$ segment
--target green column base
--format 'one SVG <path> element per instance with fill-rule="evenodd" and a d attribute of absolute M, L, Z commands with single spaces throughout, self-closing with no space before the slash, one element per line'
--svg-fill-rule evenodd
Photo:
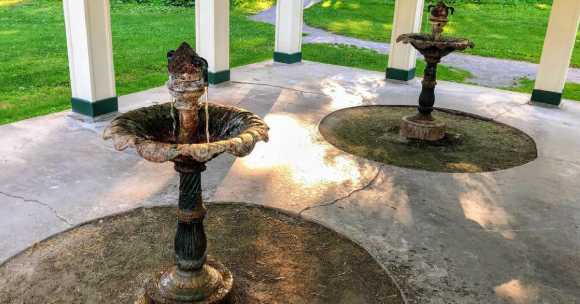
<path fill-rule="evenodd" d="M 302 61 L 302 53 L 300 52 L 292 54 L 281 53 L 279 52 L 274 52 L 273 60 L 276 62 L 282 63 L 289 64 L 297 63 Z"/>
<path fill-rule="evenodd" d="M 549 91 L 537 90 L 535 89 L 532 94 L 531 101 L 534 103 L 538 103 L 556 106 L 559 106 L 561 102 L 562 98 L 562 93 L 558 93 Z"/>
<path fill-rule="evenodd" d="M 214 85 L 229 81 L 230 79 L 230 70 L 227 70 L 218 72 L 214 73 L 210 72 L 208 74 L 208 83 Z"/>
<path fill-rule="evenodd" d="M 72 110 L 73 112 L 84 115 L 90 117 L 95 117 L 106 114 L 116 112 L 118 111 L 118 97 L 113 97 L 93 102 L 88 101 L 83 99 L 73 97 L 71 100 Z"/>
<path fill-rule="evenodd" d="M 415 78 L 416 74 L 416 69 L 414 68 L 410 70 L 405 70 L 393 68 L 387 68 L 386 73 L 386 78 L 391 80 L 404 81 L 409 81 Z"/>

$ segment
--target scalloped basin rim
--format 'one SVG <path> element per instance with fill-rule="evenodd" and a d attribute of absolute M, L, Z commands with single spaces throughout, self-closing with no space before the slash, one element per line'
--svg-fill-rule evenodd
<path fill-rule="evenodd" d="M 415 44 L 418 43 L 425 48 L 433 46 L 437 46 L 454 47 L 464 49 L 469 47 L 472 48 L 475 46 L 473 42 L 465 38 L 461 38 L 449 36 L 441 37 L 440 40 L 434 40 L 432 34 L 416 33 L 410 34 L 404 34 L 398 37 L 397 42 L 411 43 Z"/>
<path fill-rule="evenodd" d="M 116 150 L 120 151 L 130 148 L 135 148 L 138 154 L 146 160 L 159 163 L 163 162 L 181 160 L 191 160 L 199 162 L 207 162 L 222 153 L 229 153 L 235 156 L 242 157 L 248 155 L 259 141 L 268 141 L 268 134 L 269 128 L 261 118 L 250 112 L 240 108 L 209 103 L 209 111 L 210 143 L 177 144 L 172 141 L 174 119 L 171 113 L 171 103 L 165 103 L 130 111 L 115 118 L 105 130 L 103 139 L 112 139 Z M 205 141 L 205 111 L 202 106 L 199 110 L 199 123 L 196 131 L 199 138 Z"/>

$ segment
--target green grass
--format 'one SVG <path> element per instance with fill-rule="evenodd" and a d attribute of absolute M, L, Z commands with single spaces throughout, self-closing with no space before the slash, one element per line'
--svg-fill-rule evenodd
<path fill-rule="evenodd" d="M 462 3 L 458 1 L 455 5 L 456 13 L 452 17 L 447 29 L 447 34 L 469 38 L 475 42 L 476 47 L 468 52 L 474 54 L 484 56 L 528 61 L 538 63 L 540 58 L 549 15 L 551 7 L 548 0 L 543 3 L 526 3 L 506 5 L 489 3 L 484 4 Z M 390 42 L 394 7 L 394 0 L 326 0 L 305 11 L 305 20 L 307 24 L 318 28 L 322 28 L 334 33 L 369 40 L 383 42 Z M 578 37 L 571 64 L 576 67 L 580 67 L 580 35 Z M 431 31 L 424 13 L 423 31 Z"/>
<path fill-rule="evenodd" d="M 573 100 L 580 101 L 580 84 L 570 83 L 566 83 L 563 93 L 563 98 Z M 531 93 L 534 88 L 534 81 L 526 78 L 519 80 L 518 85 L 504 89 L 517 92 L 527 93 Z"/>
<path fill-rule="evenodd" d="M 64 110 L 70 108 L 70 96 L 69 77 L 63 11 L 61 1 L 47 0 L 34 0 L 0 5 L 0 80 L 0 125 L 23 119 Z M 130 4 L 121 4 L 112 1 L 112 26 L 117 92 L 122 95 L 161 85 L 166 81 L 166 52 L 170 49 L 175 48 L 183 41 L 195 42 L 194 8 L 185 8 Z M 247 20 L 245 14 L 251 12 L 256 6 L 233 8 L 231 16 L 231 65 L 235 67 L 271 58 L 274 45 L 274 30 L 272 26 Z M 257 2 L 267 2 L 272 0 L 257 0 Z"/>
<path fill-rule="evenodd" d="M 325 63 L 345 66 L 358 68 L 375 71 L 385 72 L 388 59 L 388 56 L 376 52 L 372 50 L 364 49 L 349 46 L 320 44 L 307 44 L 303 46 L 303 53 L 304 59 L 314 61 Z M 465 82 L 471 76 L 469 72 L 464 70 L 448 67 L 444 65 L 439 65 L 438 72 L 438 79 L 457 82 Z M 425 61 L 419 60 L 417 64 L 417 75 L 422 77 L 425 66 Z"/>
<path fill-rule="evenodd" d="M 275 4 L 276 0 L 235 0 L 235 10 L 240 13 L 247 15 L 251 15 L 256 14 L 271 7 Z"/>

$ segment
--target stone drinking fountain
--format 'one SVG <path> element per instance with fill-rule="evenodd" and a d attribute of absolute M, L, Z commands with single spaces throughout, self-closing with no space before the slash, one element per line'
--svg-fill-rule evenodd
<path fill-rule="evenodd" d="M 444 138 L 446 133 L 446 127 L 445 123 L 437 120 L 432 116 L 433 108 L 435 101 L 435 88 L 437 83 L 436 79 L 437 67 L 442 58 L 455 51 L 459 51 L 474 47 L 473 43 L 467 39 L 441 36 L 449 20 L 449 15 L 454 13 L 455 9 L 446 5 L 443 1 L 439 1 L 436 5 L 429 5 L 430 16 L 429 20 L 432 28 L 432 34 L 417 33 L 405 34 L 398 37 L 397 42 L 409 43 L 423 55 L 427 64 L 424 73 L 424 77 L 422 83 L 422 90 L 419 99 L 418 114 L 411 116 L 403 117 L 400 130 L 401 136 L 412 139 L 431 141 L 436 141 Z"/>
<path fill-rule="evenodd" d="M 203 223 L 206 212 L 202 199 L 201 174 L 205 169 L 205 163 L 226 152 L 239 157 L 248 155 L 258 141 L 267 141 L 269 128 L 259 117 L 245 110 L 233 107 L 207 103 L 207 62 L 196 54 L 187 43 L 183 43 L 177 50 L 168 53 L 168 70 L 171 77 L 167 85 L 174 102 L 139 109 L 125 113 L 114 119 L 104 134 L 105 139 L 112 139 L 116 150 L 122 151 L 129 147 L 134 148 L 140 156 L 149 161 L 160 163 L 169 161 L 174 163 L 175 169 L 179 174 L 179 197 L 177 215 L 177 230 L 174 244 L 176 265 L 155 275 L 145 286 L 145 294 L 135 303 L 219 303 L 227 297 L 233 286 L 233 277 L 230 271 L 219 262 L 207 257 L 207 242 Z"/>

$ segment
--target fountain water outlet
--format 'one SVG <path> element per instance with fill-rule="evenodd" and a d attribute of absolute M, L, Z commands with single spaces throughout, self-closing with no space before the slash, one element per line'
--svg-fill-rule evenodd
<path fill-rule="evenodd" d="M 429 20 L 431 25 L 432 30 L 431 34 L 414 33 L 410 34 L 403 34 L 397 38 L 397 42 L 409 43 L 424 56 L 426 63 L 422 84 L 422 88 L 419 99 L 418 114 L 411 116 L 403 117 L 400 130 L 400 135 L 406 138 L 429 141 L 437 141 L 443 139 L 446 134 L 446 126 L 444 122 L 438 121 L 432 116 L 433 107 L 435 102 L 435 88 L 437 84 L 436 77 L 437 67 L 442 58 L 455 51 L 460 51 L 475 47 L 473 43 L 467 39 L 450 37 L 443 37 L 442 33 L 449 20 L 449 15 L 453 14 L 455 9 L 446 5 L 443 1 L 439 1 L 436 5 L 429 5 L 430 16 Z"/>
<path fill-rule="evenodd" d="M 177 50 L 168 53 L 168 69 L 170 77 L 167 85 L 174 102 L 139 109 L 125 113 L 114 119 L 105 131 L 104 139 L 112 139 L 116 149 L 120 151 L 130 147 L 135 148 L 139 155 L 149 161 L 156 162 L 173 162 L 180 178 L 177 217 L 177 229 L 174 246 L 175 252 L 175 266 L 157 273 L 145 285 L 145 293 L 138 298 L 136 303 L 158 304 L 163 303 L 221 303 L 226 299 L 233 286 L 233 276 L 225 266 L 207 256 L 207 242 L 203 224 L 206 212 L 202 198 L 201 174 L 206 168 L 204 163 L 226 152 L 239 157 L 248 155 L 258 141 L 268 141 L 268 126 L 258 116 L 239 108 L 214 104 L 204 104 L 200 98 L 206 94 L 207 86 L 207 62 L 196 54 L 187 43 L 183 43 Z"/>

